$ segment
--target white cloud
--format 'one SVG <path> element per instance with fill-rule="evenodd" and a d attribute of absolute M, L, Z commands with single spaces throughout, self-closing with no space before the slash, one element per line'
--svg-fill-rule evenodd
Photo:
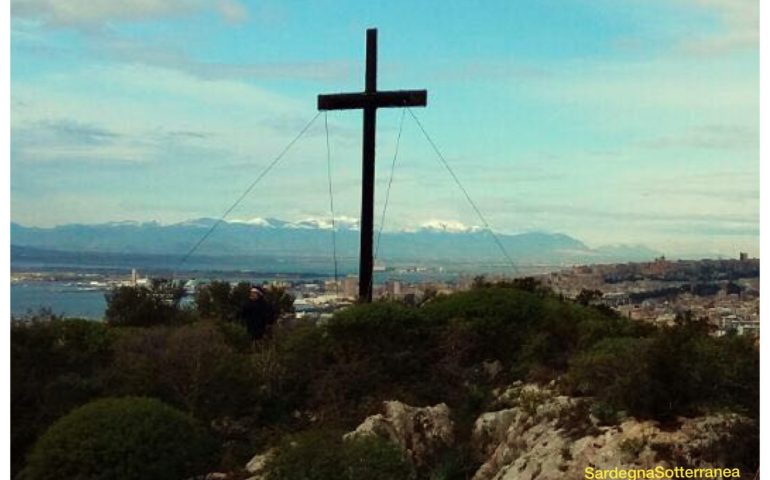
<path fill-rule="evenodd" d="M 714 13 L 718 16 L 722 24 L 717 33 L 695 35 L 682 41 L 680 47 L 684 52 L 709 55 L 728 53 L 739 50 L 751 49 L 756 50 L 759 46 L 759 0 L 679 0 Z"/>
<path fill-rule="evenodd" d="M 12 86 L 12 162 L 18 174 L 24 168 L 46 163 L 99 165 L 137 163 L 152 164 L 197 162 L 211 174 L 226 175 L 225 171 L 214 171 L 234 162 L 247 164 L 249 172 L 263 168 L 310 119 L 312 103 L 303 104 L 293 99 L 246 83 L 226 80 L 204 80 L 177 71 L 140 66 L 107 66 L 39 76 Z M 302 152 L 306 145 L 300 144 L 293 154 Z"/>
<path fill-rule="evenodd" d="M 50 26 L 82 28 L 87 29 L 100 28 L 112 22 L 141 21 L 187 15 L 200 12 L 215 11 L 227 21 L 243 21 L 247 16 L 246 7 L 235 0 L 221 0 L 217 2 L 204 0 L 29 0 L 12 0 L 12 15 L 17 17 L 36 20 Z"/>
<path fill-rule="evenodd" d="M 758 131 L 759 65 L 727 57 L 723 57 L 710 61 L 678 55 L 641 61 L 566 62 L 554 76 L 526 86 L 525 94 L 551 102 L 559 108 L 581 113 L 582 125 L 601 129 L 601 133 L 621 130 L 642 139 L 655 131 L 670 133 L 670 128 L 682 130 L 700 125 L 740 125 L 743 130 Z M 511 89 L 509 95 L 523 95 L 520 91 Z"/>

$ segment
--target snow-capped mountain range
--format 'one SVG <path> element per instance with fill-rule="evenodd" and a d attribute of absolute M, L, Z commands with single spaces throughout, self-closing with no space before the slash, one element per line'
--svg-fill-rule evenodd
<path fill-rule="evenodd" d="M 335 220 L 333 231 L 330 219 L 308 219 L 292 222 L 273 218 L 262 218 L 222 221 L 195 253 L 208 256 L 255 256 L 292 258 L 329 257 L 332 251 L 332 230 L 336 239 L 338 256 L 351 258 L 357 257 L 359 241 L 358 219 L 342 217 Z M 163 226 L 157 222 L 113 222 L 93 225 L 71 224 L 49 228 L 29 227 L 11 223 L 11 242 L 13 246 L 70 252 L 93 252 L 104 253 L 183 255 L 219 221 L 211 218 L 200 218 Z M 467 226 L 455 221 L 430 220 L 411 230 L 382 232 L 377 257 L 386 261 L 413 262 L 457 262 L 462 263 L 506 261 L 490 232 L 476 226 Z M 529 232 L 514 235 L 498 234 L 498 238 L 516 263 L 591 263 L 609 261 L 634 261 L 651 259 L 659 253 L 642 246 L 614 246 L 610 248 L 590 248 L 577 239 L 561 233 Z"/>

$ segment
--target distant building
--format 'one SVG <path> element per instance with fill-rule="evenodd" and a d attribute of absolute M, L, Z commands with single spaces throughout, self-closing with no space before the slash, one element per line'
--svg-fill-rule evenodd
<path fill-rule="evenodd" d="M 341 293 L 344 297 L 356 299 L 358 295 L 358 276 L 349 276 L 341 280 Z"/>
<path fill-rule="evenodd" d="M 391 296 L 398 296 L 402 294 L 401 282 L 396 280 L 397 281 L 392 281 L 387 283 L 387 293 Z"/>
<path fill-rule="evenodd" d="M 749 253 L 744 252 L 740 252 L 739 256 L 739 260 L 742 261 L 746 261 L 749 259 L 748 254 Z"/>

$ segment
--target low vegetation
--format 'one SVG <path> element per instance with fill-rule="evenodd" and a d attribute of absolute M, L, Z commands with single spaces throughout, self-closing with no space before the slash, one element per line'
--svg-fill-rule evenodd
<path fill-rule="evenodd" d="M 415 472 L 398 447 L 382 439 L 371 437 L 352 440 L 343 440 L 341 431 L 328 430 L 324 431 L 312 430 L 285 438 L 277 450 L 277 454 L 267 464 L 267 480 L 357 480 L 361 479 L 376 480 L 409 480 L 415 478 Z"/>
<path fill-rule="evenodd" d="M 44 452 L 29 456 L 32 446 L 55 421 L 74 409 L 100 397 L 151 396 L 206 424 L 222 448 L 218 468 L 231 470 L 242 467 L 255 452 L 288 440 L 296 445 L 277 458 L 271 478 L 305 478 L 299 465 L 292 466 L 292 454 L 323 463 L 351 461 L 356 455 L 372 459 L 349 467 L 367 478 L 409 478 L 399 457 L 381 444 L 343 444 L 336 433 L 353 429 L 364 418 L 379 411 L 382 400 L 397 399 L 415 406 L 447 402 L 458 426 L 458 460 L 445 461 L 440 478 L 464 478 L 477 467 L 464 455 L 473 420 L 491 404 L 493 390 L 517 380 L 547 382 L 555 379 L 563 393 L 588 397 L 580 411 L 591 411 L 605 423 L 616 423 L 625 415 L 668 421 L 678 416 L 730 409 L 758 419 L 758 350 L 751 338 L 735 336 L 713 337 L 702 323 L 684 318 L 676 326 L 658 329 L 624 319 L 607 310 L 560 299 L 530 279 L 492 286 L 480 280 L 471 291 L 433 298 L 417 307 L 387 301 L 357 306 L 338 313 L 325 326 L 278 327 L 254 349 L 236 319 L 242 289 L 214 285 L 197 293 L 197 309 L 185 310 L 167 297 L 161 308 L 149 303 L 142 292 L 124 292 L 112 295 L 106 323 L 48 317 L 12 322 L 12 453 L 14 475 Z M 269 296 L 279 312 L 291 309 L 291 297 L 276 289 Z M 589 429 L 576 417 L 564 421 L 575 434 Z M 483 364 L 499 363 L 499 373 L 489 374 Z M 341 473 L 311 478 L 347 478 Z"/>
<path fill-rule="evenodd" d="M 65 478 L 119 479 L 129 480 L 185 478 L 215 465 L 219 446 L 193 418 L 154 399 L 126 397 L 100 399 L 79 407 L 55 422 L 38 440 L 30 454 L 28 463 L 20 476 L 25 480 L 51 480 Z"/>

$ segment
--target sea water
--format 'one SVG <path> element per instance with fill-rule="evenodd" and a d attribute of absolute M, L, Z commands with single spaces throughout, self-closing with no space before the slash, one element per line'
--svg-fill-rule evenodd
<path fill-rule="evenodd" d="M 50 281 L 35 281 L 33 282 L 16 282 L 11 284 L 11 313 L 13 317 L 18 318 L 28 316 L 37 312 L 42 308 L 50 309 L 54 314 L 69 317 L 76 317 L 92 319 L 102 319 L 106 308 L 105 290 L 100 288 L 84 288 L 64 282 Z"/>

